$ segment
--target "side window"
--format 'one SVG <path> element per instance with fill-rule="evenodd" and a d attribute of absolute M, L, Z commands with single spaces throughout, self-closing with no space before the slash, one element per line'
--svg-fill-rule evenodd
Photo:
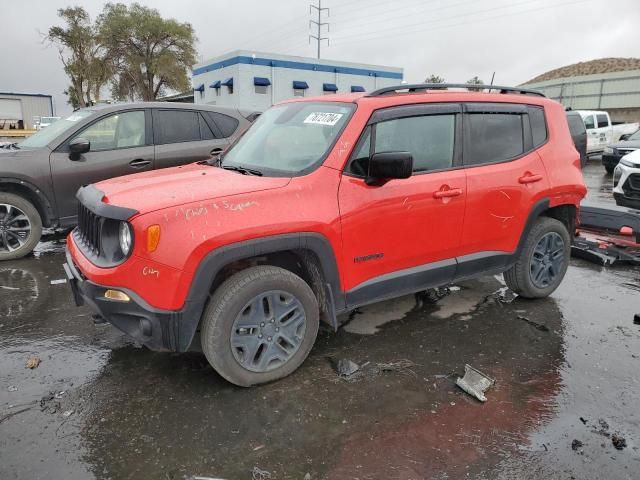
<path fill-rule="evenodd" d="M 208 124 L 206 122 L 202 115 L 203 114 L 198 114 L 199 119 L 200 131 L 200 136 L 202 140 L 210 140 L 215 138 L 215 136 Z"/>
<path fill-rule="evenodd" d="M 528 107 L 528 112 L 532 133 L 533 145 L 535 149 L 547 141 L 547 127 L 543 108 L 537 107 Z"/>
<path fill-rule="evenodd" d="M 83 138 L 87 140 L 91 143 L 91 151 L 111 150 L 141 146 L 145 145 L 145 111 L 133 111 L 113 114 L 96 122 L 75 136 L 74 138 Z"/>
<path fill-rule="evenodd" d="M 584 118 L 584 122 L 586 130 L 587 129 L 593 129 L 595 128 L 595 124 L 593 115 L 588 115 L 588 116 Z"/>
<path fill-rule="evenodd" d="M 606 114 L 598 114 L 597 116 L 598 128 L 607 127 L 609 126 L 609 122 Z"/>
<path fill-rule="evenodd" d="M 518 156 L 524 153 L 524 132 L 522 115 L 509 113 L 467 113 L 466 118 L 467 130 L 465 142 L 464 165 L 475 165 L 505 161 Z"/>
<path fill-rule="evenodd" d="M 230 116 L 215 112 L 205 112 L 209 117 L 219 129 L 221 131 L 223 138 L 231 137 L 235 132 L 240 122 L 237 119 Z"/>
<path fill-rule="evenodd" d="M 154 117 L 154 138 L 157 145 L 195 141 L 200 141 L 200 127 L 199 123 L 198 112 L 183 110 L 156 110 Z"/>
<path fill-rule="evenodd" d="M 375 152 L 400 151 L 407 151 L 412 153 L 414 161 L 414 172 L 422 172 L 452 168 L 454 147 L 455 127 L 455 114 L 433 115 L 402 118 L 376 123 L 375 146 Z"/>

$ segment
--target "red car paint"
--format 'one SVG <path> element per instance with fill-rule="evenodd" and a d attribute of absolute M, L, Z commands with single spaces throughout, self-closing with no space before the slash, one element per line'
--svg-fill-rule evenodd
<path fill-rule="evenodd" d="M 349 291 L 375 277 L 440 260 L 486 251 L 515 252 L 529 213 L 539 199 L 548 197 L 550 207 L 569 205 L 577 207 L 586 192 L 580 168 L 580 158 L 572 142 L 563 108 L 559 103 L 536 96 L 471 92 L 433 91 L 420 93 L 368 97 L 361 94 L 328 96 L 293 100 L 299 101 L 356 103 L 357 109 L 322 165 L 306 175 L 290 178 L 247 176 L 206 165 L 192 165 L 132 175 L 102 182 L 95 186 L 105 194 L 104 203 L 137 209 L 139 213 L 129 220 L 136 238 L 131 256 L 123 263 L 113 268 L 102 268 L 93 264 L 77 247 L 71 235 L 67 242 L 72 260 L 86 278 L 98 284 L 132 290 L 154 308 L 177 311 L 183 307 L 196 270 L 207 254 L 226 245 L 272 235 L 315 231 L 326 238 L 335 253 L 342 291 Z M 484 102 L 535 105 L 544 107 L 548 128 L 548 141 L 536 150 L 511 162 L 466 167 L 390 181 L 382 187 L 366 185 L 363 179 L 343 174 L 343 170 L 360 135 L 374 111 L 388 107 L 414 104 L 459 103 Z M 162 226 L 157 251 L 150 253 L 145 250 L 145 229 L 154 224 Z M 384 257 L 374 261 L 360 262 L 353 260 L 359 256 L 384 251 Z"/>

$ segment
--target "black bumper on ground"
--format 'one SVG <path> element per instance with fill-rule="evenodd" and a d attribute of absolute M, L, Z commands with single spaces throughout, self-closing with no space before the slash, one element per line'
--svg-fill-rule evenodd
<path fill-rule="evenodd" d="M 110 287 L 96 284 L 84 278 L 74 264 L 68 251 L 66 255 L 67 262 L 63 265 L 77 306 L 86 304 L 104 319 L 135 340 L 153 350 L 164 351 L 175 351 L 180 352 L 189 350 L 194 334 L 192 330 L 185 327 L 184 318 L 189 315 L 198 315 L 197 310 L 191 304 L 178 311 L 161 310 L 150 306 L 135 293 L 123 288 L 112 287 L 125 293 L 131 298 L 130 302 L 116 301 L 105 298 L 104 294 Z"/>
<path fill-rule="evenodd" d="M 602 162 L 603 166 L 607 167 L 613 167 L 617 166 L 619 162 L 622 157 L 609 154 L 603 154 L 602 157 Z"/>

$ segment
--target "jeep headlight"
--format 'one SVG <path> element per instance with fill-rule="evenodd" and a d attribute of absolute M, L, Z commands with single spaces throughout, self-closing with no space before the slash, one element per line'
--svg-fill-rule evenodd
<path fill-rule="evenodd" d="M 604 149 L 604 153 L 607 154 L 613 154 L 614 152 L 613 148 L 611 147 L 605 147 Z"/>
<path fill-rule="evenodd" d="M 130 253 L 132 245 L 132 234 L 130 225 L 126 222 L 122 221 L 119 225 L 119 243 L 122 253 L 126 256 Z"/>

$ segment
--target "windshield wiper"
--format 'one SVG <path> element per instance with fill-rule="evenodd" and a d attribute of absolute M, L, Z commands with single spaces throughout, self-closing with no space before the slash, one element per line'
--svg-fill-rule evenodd
<path fill-rule="evenodd" d="M 2 146 L 0 148 L 11 149 L 19 149 L 22 147 L 19 147 L 17 142 L 13 142 Z"/>
<path fill-rule="evenodd" d="M 222 168 L 226 170 L 236 171 L 242 174 L 247 175 L 263 176 L 262 172 L 258 170 L 239 166 L 226 165 L 222 165 Z"/>

